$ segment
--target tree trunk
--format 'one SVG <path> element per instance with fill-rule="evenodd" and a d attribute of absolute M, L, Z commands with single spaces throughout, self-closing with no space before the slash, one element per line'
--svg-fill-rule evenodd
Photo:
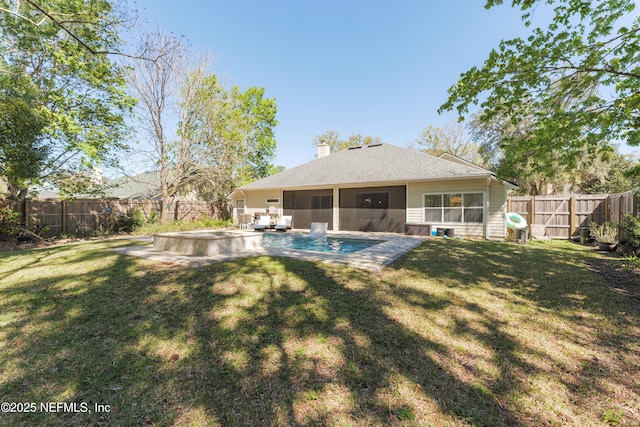
<path fill-rule="evenodd" d="M 6 198 L 8 207 L 14 211 L 20 213 L 20 224 L 26 224 L 25 200 L 28 194 L 28 188 L 21 188 L 11 183 L 7 183 L 7 187 Z"/>

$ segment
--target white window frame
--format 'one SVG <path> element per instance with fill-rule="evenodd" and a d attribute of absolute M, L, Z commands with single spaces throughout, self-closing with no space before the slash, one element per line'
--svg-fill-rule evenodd
<path fill-rule="evenodd" d="M 422 193 L 421 200 L 421 211 L 422 223 L 435 224 L 446 224 L 469 225 L 475 225 L 484 224 L 486 221 L 486 201 L 487 195 L 485 191 L 457 191 L 455 192 L 432 192 Z M 464 203 L 464 194 L 482 194 L 482 207 L 474 207 L 470 209 L 482 209 L 482 220 L 479 222 L 465 222 L 464 219 L 465 210 Z M 443 201 L 444 195 L 458 195 L 459 193 L 462 197 L 461 208 L 461 221 L 459 222 L 443 221 L 445 207 Z M 441 196 L 440 210 L 441 212 L 441 221 L 437 222 L 426 220 L 426 209 L 424 200 L 426 196 L 435 196 Z"/>
<path fill-rule="evenodd" d="M 233 217 L 237 219 L 238 219 L 240 215 L 245 214 L 247 210 L 246 202 L 246 198 L 242 198 L 240 199 L 236 199 L 234 200 L 233 209 Z M 243 202 L 244 208 L 240 208 L 239 209 L 238 204 L 241 200 Z M 240 212 L 240 209 L 242 209 L 242 212 Z"/>

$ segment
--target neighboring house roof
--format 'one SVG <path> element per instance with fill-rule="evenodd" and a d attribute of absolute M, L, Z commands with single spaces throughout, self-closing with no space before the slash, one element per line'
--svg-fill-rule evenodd
<path fill-rule="evenodd" d="M 109 198 L 130 199 L 148 200 L 149 199 L 162 199 L 160 179 L 160 170 L 142 173 L 134 176 L 125 176 L 109 181 L 108 186 L 105 192 L 105 196 Z M 193 190 L 172 195 L 175 200 L 190 201 L 202 201 Z M 170 181 L 174 179 L 174 171 L 168 170 L 168 178 Z"/>
<path fill-rule="evenodd" d="M 400 147 L 385 143 L 353 147 L 284 171 L 243 186 L 237 190 L 245 190 L 297 187 L 311 187 L 353 184 L 366 184 L 467 178 L 496 176 L 489 171 L 474 165 L 470 166 L 436 157 L 407 148 Z"/>
<path fill-rule="evenodd" d="M 40 190 L 35 193 L 35 198 L 40 199 L 57 199 L 61 198 L 60 194 L 58 192 L 51 190 Z M 32 194 L 30 191 L 29 195 L 31 196 Z"/>
<path fill-rule="evenodd" d="M 125 176 L 109 181 L 109 187 L 106 191 L 106 197 L 125 199 L 149 199 L 158 198 L 161 192 L 159 171 L 152 171 L 133 176 Z"/>

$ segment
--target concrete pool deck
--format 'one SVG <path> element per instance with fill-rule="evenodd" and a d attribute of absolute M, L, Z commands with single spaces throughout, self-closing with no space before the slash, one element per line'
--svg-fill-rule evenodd
<path fill-rule="evenodd" d="M 380 271 L 396 259 L 419 245 L 428 238 L 421 236 L 410 236 L 392 233 L 338 232 L 329 231 L 326 235 L 332 237 L 375 240 L 380 240 L 381 243 L 350 254 L 340 254 L 258 246 L 248 250 L 226 253 L 210 254 L 206 256 L 172 252 L 158 249 L 151 245 L 116 248 L 115 251 L 123 254 L 141 257 L 157 261 L 177 264 L 185 266 L 198 267 L 209 264 L 254 256 L 264 256 L 283 257 L 348 266 L 370 271 Z M 247 231 L 241 233 L 249 235 L 261 235 L 261 232 Z M 307 234 L 293 230 L 286 233 L 290 234 Z M 233 233 L 240 233 L 234 229 Z"/>

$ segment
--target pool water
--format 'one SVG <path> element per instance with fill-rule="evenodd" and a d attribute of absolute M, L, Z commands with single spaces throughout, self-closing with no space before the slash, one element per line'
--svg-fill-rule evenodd
<path fill-rule="evenodd" d="M 265 233 L 262 240 L 262 247 L 280 248 L 302 250 L 331 253 L 344 254 L 350 254 L 363 249 L 373 246 L 382 242 L 382 240 L 350 239 L 349 238 L 329 237 L 317 239 L 310 239 L 303 236 L 292 234 L 285 234 Z"/>

